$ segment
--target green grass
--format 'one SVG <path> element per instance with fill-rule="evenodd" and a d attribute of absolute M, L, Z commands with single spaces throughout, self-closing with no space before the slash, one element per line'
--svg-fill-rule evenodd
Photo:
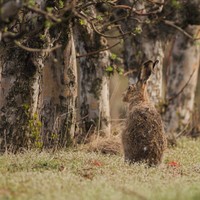
<path fill-rule="evenodd" d="M 111 156 L 75 150 L 62 151 L 54 153 L 32 151 L 16 155 L 10 154 L 0 156 L 0 200 L 5 199 L 22 200 L 26 199 L 51 200 L 55 199 L 62 200 L 113 200 L 132 200 L 137 199 L 146 200 L 191 200 L 200 200 L 200 140 L 194 140 L 183 138 L 178 143 L 177 147 L 168 149 L 165 155 L 163 162 L 159 167 L 153 168 L 149 168 L 142 164 L 126 165 L 121 156 Z M 180 166 L 173 167 L 167 164 L 172 161 L 176 161 Z"/>

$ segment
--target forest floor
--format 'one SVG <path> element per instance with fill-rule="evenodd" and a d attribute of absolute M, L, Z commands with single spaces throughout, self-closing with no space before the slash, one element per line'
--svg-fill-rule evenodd
<path fill-rule="evenodd" d="M 163 162 L 159 167 L 149 168 L 143 164 L 139 164 L 129 165 L 124 163 L 121 155 L 105 155 L 98 153 L 89 153 L 82 150 L 73 150 L 59 151 L 55 153 L 32 151 L 17 155 L 9 154 L 0 155 L 0 199 L 26 200 L 55 200 L 53 199 L 62 200 L 123 200 L 132 200 L 136 199 L 141 200 L 200 200 L 200 140 L 195 140 L 183 138 L 178 141 L 178 145 L 173 148 L 169 148 L 165 154 Z"/>

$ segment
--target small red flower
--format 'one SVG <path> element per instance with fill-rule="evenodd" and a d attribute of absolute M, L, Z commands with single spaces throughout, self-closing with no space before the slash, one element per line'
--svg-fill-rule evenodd
<path fill-rule="evenodd" d="M 173 167 L 180 167 L 180 164 L 178 162 L 174 161 L 171 161 L 167 163 L 168 166 Z"/>

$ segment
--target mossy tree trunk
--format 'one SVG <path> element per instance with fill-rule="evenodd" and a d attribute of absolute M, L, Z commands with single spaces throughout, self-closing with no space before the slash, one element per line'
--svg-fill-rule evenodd
<path fill-rule="evenodd" d="M 37 2 L 37 5 L 29 5 L 21 8 L 23 12 L 15 13 L 15 18 L 11 18 L 7 19 L 6 23 L 2 23 L 0 29 L 0 34 L 2 34 L 4 24 L 11 32 L 9 33 L 11 36 L 0 39 L 0 147 L 1 151 L 9 150 L 15 152 L 21 149 L 26 148 L 36 147 L 40 148 L 45 147 L 65 147 L 71 142 L 75 132 L 76 124 L 76 109 L 77 87 L 77 71 L 76 56 L 73 32 L 71 28 L 71 23 L 52 26 L 52 23 L 39 13 L 41 12 L 45 13 L 45 6 L 49 6 L 50 1 L 46 1 L 47 5 L 42 0 Z M 52 48 L 56 44 L 61 48 Z M 13 30 L 18 31 L 14 36 Z M 24 26 L 29 31 L 23 30 Z"/>
<path fill-rule="evenodd" d="M 89 53 L 104 47 L 108 45 L 101 42 L 103 39 L 106 44 L 106 40 L 102 38 L 94 32 L 92 28 L 88 24 L 83 26 L 78 24 L 75 28 L 76 36 L 76 48 L 79 56 L 86 55 L 86 56 L 79 57 L 77 60 L 79 68 L 79 97 L 78 101 L 79 111 L 80 133 L 80 140 L 84 140 L 86 137 L 92 133 L 101 131 L 108 135 L 110 134 L 110 130 L 111 126 L 110 121 L 109 91 L 109 79 L 107 75 L 105 70 L 110 64 L 110 55 L 109 51 L 105 51 L 92 55 L 87 55 Z"/>
<path fill-rule="evenodd" d="M 65 147 L 72 143 L 76 129 L 77 113 L 77 71 L 76 54 L 74 40 L 74 33 L 71 27 L 68 34 L 64 32 L 66 39 L 65 44 L 63 49 L 58 49 L 48 57 L 43 73 L 43 81 L 42 88 L 43 86 L 42 99 L 41 119 L 42 125 L 42 134 L 43 142 L 45 147 L 52 147 L 56 148 Z"/>
<path fill-rule="evenodd" d="M 41 148 L 42 147 L 66 147 L 71 142 L 75 132 L 76 124 L 76 117 L 77 79 L 77 74 L 76 55 L 73 36 L 73 32 L 71 30 L 67 36 L 66 32 L 66 44 L 64 48 L 57 50 L 49 55 L 45 53 L 31 53 L 14 46 L 9 46 L 1 47 L 0 67 L 1 75 L 1 85 L 0 102 L 1 116 L 0 125 L 1 147 L 2 151 L 8 149 L 12 151 L 16 151 L 21 148 L 28 148 L 33 146 Z M 48 62 L 44 62 L 46 59 L 48 55 Z"/>
<path fill-rule="evenodd" d="M 14 151 L 24 147 L 29 147 L 31 140 L 35 140 L 36 135 L 40 130 L 40 124 L 36 125 L 34 120 L 38 120 L 37 112 L 39 107 L 41 87 L 40 88 L 41 80 L 41 71 L 43 67 L 43 63 L 44 55 L 40 53 L 33 53 L 27 52 L 15 46 L 11 45 L 4 46 L 2 45 L 0 50 L 1 54 L 0 60 L 1 76 L 1 80 L 0 107 L 1 111 L 0 120 L 0 129 L 1 145 L 1 149 L 5 150 L 5 148 Z"/>
<path fill-rule="evenodd" d="M 167 125 L 166 128 L 168 133 L 174 133 L 184 129 L 188 126 L 189 127 L 192 122 L 192 115 L 194 106 L 195 92 L 197 84 L 199 65 L 200 67 L 200 48 L 198 44 L 185 36 L 181 33 L 177 33 L 176 38 L 172 51 L 172 56 L 170 60 L 169 69 L 169 73 L 168 75 L 169 79 L 167 83 L 167 92 L 168 106 L 164 116 L 164 119 Z M 197 38 L 200 31 L 200 26 L 189 25 L 186 30 L 188 32 L 196 38 Z"/>

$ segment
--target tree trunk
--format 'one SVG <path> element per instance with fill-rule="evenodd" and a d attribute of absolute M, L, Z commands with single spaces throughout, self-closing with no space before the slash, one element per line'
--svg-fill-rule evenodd
<path fill-rule="evenodd" d="M 16 151 L 21 148 L 25 147 L 29 147 L 31 140 L 38 136 L 40 132 L 40 124 L 36 122 L 38 120 L 37 113 L 37 109 L 39 102 L 40 94 L 40 90 L 41 72 L 43 65 L 43 55 L 40 53 L 33 53 L 27 52 L 17 47 L 9 46 L 2 46 L 0 51 L 1 53 L 0 63 L 1 71 L 1 80 L 0 107 L 1 111 L 0 120 L 0 130 L 1 146 L 1 150 L 10 149 L 8 150 Z"/>
<path fill-rule="evenodd" d="M 110 55 L 109 51 L 101 52 L 93 55 L 87 56 L 87 53 L 89 53 L 99 49 L 103 47 L 103 46 L 100 42 L 102 38 L 97 35 L 89 25 L 85 26 L 79 26 L 81 25 L 75 27 L 76 37 L 76 48 L 79 55 L 86 55 L 78 58 L 79 72 L 79 97 L 78 102 L 80 115 L 79 118 L 81 130 L 82 132 L 79 136 L 80 140 L 85 140 L 87 136 L 96 131 L 98 132 L 101 131 L 108 135 L 110 134 L 110 127 L 111 129 L 110 120 L 109 92 L 109 79 L 106 75 L 105 69 L 110 65 Z"/>
<path fill-rule="evenodd" d="M 76 122 L 76 110 L 75 110 L 77 95 L 77 72 L 76 55 L 72 30 L 67 36 L 67 31 L 64 31 L 66 42 L 64 50 L 60 49 L 49 55 L 49 61 L 43 72 L 44 61 L 48 55 L 47 53 L 42 51 L 37 53 L 33 52 L 29 52 L 13 45 L 1 46 L 0 53 L 0 70 L 1 74 L 0 79 L 1 86 L 0 95 L 0 107 L 1 111 L 0 116 L 0 133 L 1 151 L 10 150 L 15 152 L 21 148 L 29 148 L 34 146 L 39 148 L 44 147 L 65 147 L 71 143 L 75 132 Z M 36 37 L 33 44 L 37 43 L 37 38 Z M 48 40 L 52 40 L 47 33 Z"/>
<path fill-rule="evenodd" d="M 167 85 L 167 92 L 168 106 L 164 116 L 164 119 L 167 125 L 166 128 L 167 132 L 172 133 L 178 131 L 183 130 L 186 126 L 191 124 L 192 116 L 194 105 L 195 92 L 197 84 L 198 73 L 200 62 L 200 49 L 198 45 L 195 45 L 195 42 L 185 36 L 181 32 L 177 33 L 175 42 L 173 47 L 171 61 L 170 59 L 169 73 L 168 75 L 169 79 Z M 187 29 L 188 32 L 195 37 L 198 38 L 197 34 L 198 34 L 200 30 L 200 26 L 194 26 L 190 25 Z"/>
<path fill-rule="evenodd" d="M 148 85 L 147 90 L 149 94 L 151 102 L 152 101 L 157 107 L 163 98 L 162 87 L 163 80 L 163 76 L 162 72 L 164 55 L 162 41 L 157 38 L 155 39 L 150 37 L 146 38 L 142 35 L 141 35 L 136 38 L 131 38 L 131 43 L 125 42 L 125 62 L 127 63 L 128 69 L 129 70 L 133 70 L 137 72 L 140 67 L 141 67 L 142 63 L 143 62 L 150 59 L 154 61 L 159 59 L 159 62 L 151 76 L 149 80 L 148 81 Z M 137 75 L 135 72 L 134 74 L 130 79 L 131 82 L 135 82 Z M 127 57 L 130 57 L 134 60 L 127 60 Z"/>
<path fill-rule="evenodd" d="M 137 17 L 139 20 L 144 22 L 142 26 L 140 22 L 132 18 L 125 20 L 121 23 L 123 32 L 133 31 L 134 35 L 126 36 L 124 42 L 124 53 L 125 71 L 134 71 L 129 76 L 129 80 L 132 84 L 132 82 L 136 82 L 137 78 L 138 71 L 142 64 L 144 62 L 150 59 L 154 61 L 159 59 L 159 64 L 157 65 L 153 74 L 148 82 L 148 88 L 147 88 L 150 98 L 157 106 L 163 97 L 162 90 L 162 76 L 163 78 L 162 72 L 163 60 L 164 56 L 163 43 L 164 42 L 161 38 L 157 29 L 153 24 L 147 25 L 145 22 L 149 20 L 148 17 L 140 16 L 134 16 L 132 17 Z M 140 9 L 145 9 L 145 4 L 140 2 L 136 2 L 134 8 Z M 123 4 L 131 6 L 134 4 L 131 0 L 127 1 L 121 0 L 119 4 Z"/>
<path fill-rule="evenodd" d="M 71 143 L 75 133 L 76 125 L 76 116 L 77 110 L 76 106 L 77 96 L 77 72 L 76 53 L 74 43 L 74 34 L 71 27 L 69 32 L 67 42 L 64 49 L 59 49 L 53 54 L 49 57 L 43 72 L 43 92 L 42 94 L 43 98 L 41 115 L 41 119 L 43 126 L 42 135 L 43 139 L 44 147 L 55 147 L 53 148 L 66 147 Z"/>

